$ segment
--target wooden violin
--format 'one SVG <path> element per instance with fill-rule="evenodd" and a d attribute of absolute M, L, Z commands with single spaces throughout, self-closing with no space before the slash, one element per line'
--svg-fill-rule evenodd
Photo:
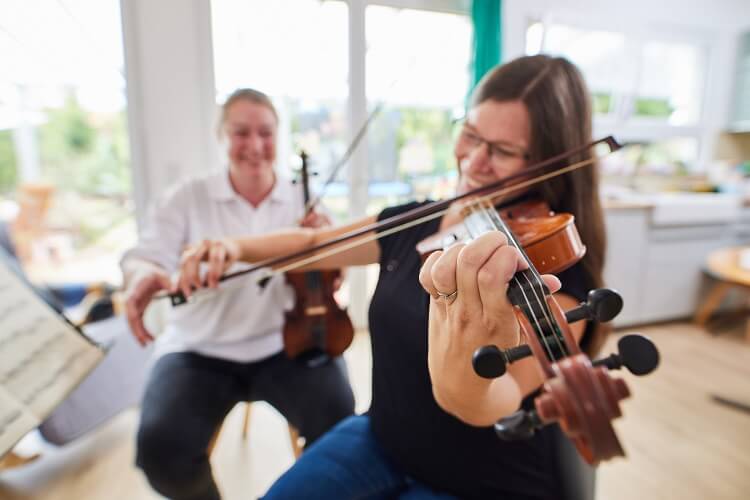
<path fill-rule="evenodd" d="M 285 322 L 283 330 L 284 350 L 290 358 L 299 360 L 311 366 L 323 364 L 333 357 L 341 355 L 352 342 L 354 331 L 352 323 L 346 311 L 339 306 L 334 296 L 336 282 L 341 279 L 341 270 L 329 270 L 325 271 L 286 272 L 286 281 L 294 289 L 295 301 L 293 308 L 285 313 Z M 302 151 L 300 155 L 302 160 L 300 173 L 305 206 L 309 207 L 310 200 L 309 175 L 306 152 Z"/>
<path fill-rule="evenodd" d="M 549 244 L 546 250 L 563 249 L 562 254 L 530 257 L 520 239 L 490 202 L 483 200 L 464 208 L 464 234 L 469 239 L 474 239 L 489 231 L 501 231 L 508 239 L 509 244 L 516 247 L 528 261 L 529 268 L 517 272 L 508 284 L 508 296 L 520 326 L 524 341 L 522 345 L 503 351 L 496 346 L 486 346 L 476 350 L 472 362 L 477 374 L 488 379 L 504 375 L 508 364 L 529 356 L 535 357 L 545 381 L 541 393 L 535 400 L 535 410 L 529 411 L 521 410 L 497 423 L 494 428 L 502 439 L 529 438 L 538 427 L 557 422 L 586 461 L 593 464 L 625 454 L 610 422 L 621 415 L 619 403 L 631 394 L 624 380 L 611 377 L 609 370 L 625 366 L 638 376 L 648 373 L 658 366 L 659 356 L 654 345 L 645 337 L 632 335 L 620 339 L 620 353 L 594 363 L 582 352 L 570 330 L 568 323 L 581 320 L 610 321 L 622 309 L 622 300 L 616 292 L 604 288 L 589 292 L 589 301 L 565 313 L 547 289 L 536 266 L 536 261 L 556 263 L 550 267 L 564 269 L 578 261 L 583 254 L 567 251 L 571 246 L 584 251 L 574 227 L 561 231 L 554 228 L 548 235 L 541 228 L 531 231 L 530 247 L 541 241 L 570 240 L 573 244 Z M 531 222 L 527 220 L 519 228 L 527 230 Z M 519 214 L 510 220 L 524 219 Z M 541 221 L 541 227 L 550 225 Z"/>
<path fill-rule="evenodd" d="M 539 200 L 528 200 L 497 209 L 499 215 L 513 233 L 531 261 L 541 274 L 556 274 L 575 264 L 585 255 L 586 249 L 581 240 L 575 225 L 574 217 L 570 214 L 557 214 L 550 210 L 546 202 Z M 440 250 L 454 243 L 469 240 L 468 229 L 465 224 L 457 224 L 441 231 L 421 241 L 417 246 L 418 253 L 424 260 L 432 251 Z"/>

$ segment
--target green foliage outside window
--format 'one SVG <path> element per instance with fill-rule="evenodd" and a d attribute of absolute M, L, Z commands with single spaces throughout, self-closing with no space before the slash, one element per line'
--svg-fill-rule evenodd
<path fill-rule="evenodd" d="M 17 181 L 16 159 L 12 135 L 12 131 L 3 129 L 0 133 L 0 193 L 8 193 L 14 189 Z"/>
<path fill-rule="evenodd" d="M 611 109 L 611 103 L 612 97 L 611 93 L 597 92 L 592 92 L 592 101 L 593 109 L 595 114 L 606 114 L 610 113 Z"/>
<path fill-rule="evenodd" d="M 424 172 L 408 164 L 399 164 L 399 179 L 407 181 L 412 177 L 421 173 L 428 173 L 432 175 L 441 175 L 453 171 L 455 162 L 453 156 L 452 122 L 450 110 L 429 110 L 414 108 L 399 108 L 400 121 L 397 131 L 397 150 L 401 150 L 416 141 L 420 141 L 431 154 L 431 163 L 429 172 Z"/>
<path fill-rule="evenodd" d="M 669 118 L 676 108 L 671 106 L 668 99 L 664 98 L 646 98 L 642 97 L 635 100 L 635 114 L 639 116 L 662 117 Z"/>
<path fill-rule="evenodd" d="M 39 144 L 43 175 L 61 190 L 75 191 L 82 194 L 110 196 L 127 196 L 130 190 L 129 152 L 128 148 L 125 113 L 92 113 L 84 110 L 71 96 L 62 108 L 50 110 L 48 114 L 48 121 L 39 127 Z"/>

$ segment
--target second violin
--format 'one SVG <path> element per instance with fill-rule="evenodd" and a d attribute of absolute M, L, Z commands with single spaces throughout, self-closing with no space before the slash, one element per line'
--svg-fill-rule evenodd
<path fill-rule="evenodd" d="M 339 306 L 334 296 L 337 281 L 341 279 L 341 270 L 290 272 L 286 274 L 287 283 L 294 289 L 295 301 L 293 308 L 287 312 L 283 332 L 284 348 L 286 353 L 290 358 L 299 360 L 311 366 L 322 364 L 343 353 L 353 340 L 354 329 L 351 321 L 345 310 Z M 310 210 L 309 173 L 306 154 L 303 150 L 300 155 L 302 160 L 300 175 L 303 189 L 306 215 Z"/>

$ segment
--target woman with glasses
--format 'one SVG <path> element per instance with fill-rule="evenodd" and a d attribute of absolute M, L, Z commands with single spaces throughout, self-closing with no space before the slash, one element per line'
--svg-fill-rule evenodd
<path fill-rule="evenodd" d="M 472 350 L 489 342 L 502 346 L 516 346 L 518 327 L 503 292 L 514 270 L 523 263 L 499 234 L 488 234 L 467 245 L 456 246 L 439 255 L 446 265 L 426 270 L 419 282 L 422 263 L 414 246 L 427 236 L 461 222 L 460 207 L 455 206 L 442 217 L 328 257 L 312 265 L 321 269 L 380 263 L 379 280 L 370 305 L 369 322 L 372 346 L 372 404 L 367 414 L 347 418 L 312 446 L 271 488 L 265 498 L 358 499 L 395 498 L 416 499 L 480 498 L 485 499 L 560 499 L 561 472 L 552 455 L 560 430 L 552 425 L 526 441 L 504 442 L 497 439 L 490 425 L 521 407 L 529 407 L 542 381 L 532 359 L 514 363 L 507 374 L 493 381 L 481 379 L 470 370 Z M 487 73 L 474 92 L 471 107 L 454 148 L 459 173 L 458 194 L 487 185 L 534 163 L 591 142 L 591 110 L 589 96 L 580 72 L 568 60 L 540 55 L 516 59 Z M 604 248 L 603 216 L 598 197 L 596 169 L 588 168 L 549 180 L 520 196 L 544 199 L 554 211 L 572 213 L 588 253 L 582 261 L 559 275 L 563 288 L 555 296 L 564 309 L 576 306 L 590 289 L 601 285 Z M 245 237 L 208 242 L 185 253 L 178 287 L 186 294 L 203 285 L 197 269 L 201 261 L 209 261 L 208 283 L 212 282 L 237 260 L 254 262 L 276 255 L 298 251 L 356 229 L 412 209 L 428 202 L 414 202 L 384 209 L 380 214 L 337 229 L 302 229 L 261 237 Z M 445 325 L 428 326 L 429 296 L 455 297 L 456 280 L 481 292 L 475 300 L 481 317 L 467 318 L 463 331 L 445 332 Z M 594 325 L 575 324 L 571 327 L 585 349 L 595 349 L 602 341 Z M 461 369 L 430 377 L 427 357 Z M 430 328 L 456 341 L 427 344 Z M 589 151 L 568 159 L 571 163 L 592 157 Z M 545 278 L 553 290 L 560 286 L 554 276 Z M 455 393 L 454 387 L 466 387 L 465 393 Z M 466 273 L 456 274 L 456 261 Z M 481 297 L 498 299 L 481 303 Z"/>

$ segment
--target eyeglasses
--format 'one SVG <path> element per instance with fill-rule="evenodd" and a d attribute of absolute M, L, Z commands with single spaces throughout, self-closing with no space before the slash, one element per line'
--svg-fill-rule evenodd
<path fill-rule="evenodd" d="M 487 145 L 490 163 L 499 167 L 503 166 L 510 160 L 516 158 L 529 159 L 529 154 L 524 148 L 503 142 L 492 142 L 480 136 L 476 129 L 467 122 L 460 122 L 461 128 L 458 139 L 459 144 L 473 150 L 483 144 Z"/>

